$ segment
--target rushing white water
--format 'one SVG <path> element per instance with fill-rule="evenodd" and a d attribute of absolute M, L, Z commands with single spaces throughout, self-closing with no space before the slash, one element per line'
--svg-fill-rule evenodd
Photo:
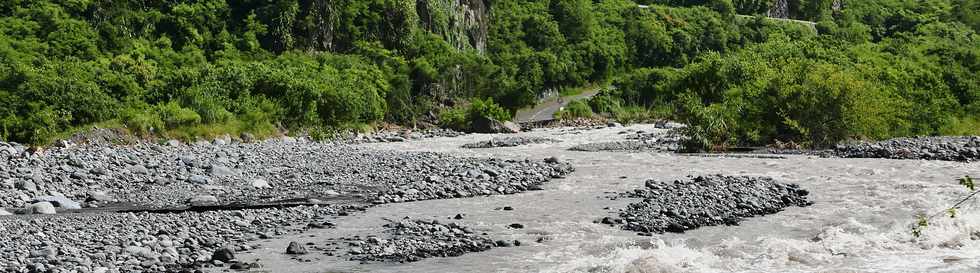
<path fill-rule="evenodd" d="M 515 195 L 429 201 L 383 205 L 340 221 L 337 229 L 318 234 L 317 238 L 356 233 L 376 227 L 386 218 L 394 219 L 406 216 L 427 219 L 446 219 L 460 212 L 467 216 L 460 224 L 470 225 L 496 239 L 516 239 L 526 243 L 522 247 L 502 248 L 450 258 L 429 259 L 409 264 L 358 264 L 325 258 L 298 264 L 271 253 L 284 248 L 289 238 L 267 242 L 268 251 L 254 254 L 269 263 L 268 268 L 281 268 L 286 271 L 413 272 L 620 272 L 640 273 L 667 272 L 980 272 L 980 202 L 972 201 L 953 219 L 942 217 L 936 218 L 918 239 L 909 232 L 916 214 L 940 212 L 968 192 L 954 180 L 967 174 L 980 175 L 980 163 L 869 159 L 834 159 L 805 156 L 789 156 L 784 159 L 682 156 L 656 153 L 572 152 L 565 149 L 575 144 L 617 140 L 624 127 L 589 131 L 561 129 L 537 131 L 524 134 L 564 140 L 555 144 L 538 144 L 522 147 L 466 150 L 458 147 L 463 144 L 492 138 L 486 135 L 370 145 L 379 149 L 447 152 L 466 156 L 541 159 L 552 155 L 571 162 L 578 168 L 571 176 L 548 183 L 544 190 Z M 593 223 L 596 219 L 614 214 L 631 200 L 608 200 L 610 193 L 642 187 L 644 181 L 652 178 L 665 180 L 705 174 L 745 175 L 766 175 L 786 183 L 797 183 L 810 191 L 814 205 L 804 208 L 794 207 L 773 215 L 748 219 L 738 226 L 705 227 L 682 234 L 669 234 L 645 237 L 611 227 Z M 517 230 L 505 228 L 509 223 L 523 223 L 527 228 Z M 646 125 L 631 128 L 652 131 L 658 130 Z M 515 211 L 493 210 L 503 206 L 513 206 Z"/>

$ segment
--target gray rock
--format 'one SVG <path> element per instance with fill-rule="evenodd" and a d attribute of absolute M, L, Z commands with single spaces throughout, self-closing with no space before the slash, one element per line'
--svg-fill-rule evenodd
<path fill-rule="evenodd" d="M 478 133 L 516 133 L 520 132 L 520 127 L 514 123 L 510 122 L 502 122 L 494 119 L 486 118 L 478 118 L 472 121 L 471 128 L 472 131 Z"/>
<path fill-rule="evenodd" d="M 98 175 L 100 176 L 108 174 L 108 171 L 104 168 L 94 168 L 90 170 L 89 173 L 94 175 Z"/>
<path fill-rule="evenodd" d="M 224 247 L 216 250 L 212 253 L 211 260 L 214 261 L 220 261 L 226 263 L 234 260 L 235 258 L 235 251 L 228 247 Z"/>
<path fill-rule="evenodd" d="M 177 159 L 185 165 L 190 166 L 195 166 L 197 161 L 197 158 L 193 156 L 181 156 Z"/>
<path fill-rule="evenodd" d="M 393 136 L 385 138 L 386 141 L 391 142 L 404 142 L 407 140 L 403 137 L 397 136 Z"/>
<path fill-rule="evenodd" d="M 178 140 L 168 140 L 166 143 L 167 146 L 173 147 L 177 147 L 181 146 L 182 143 Z"/>
<path fill-rule="evenodd" d="M 75 171 L 70 175 L 70 179 L 71 178 L 79 180 L 87 180 L 89 177 L 87 173 L 82 171 Z"/>
<path fill-rule="evenodd" d="M 255 136 L 253 134 L 249 133 L 241 133 L 240 137 L 242 142 L 245 143 L 252 143 L 256 141 L 257 140 Z"/>
<path fill-rule="evenodd" d="M 15 187 L 20 190 L 31 191 L 37 191 L 37 187 L 35 183 L 31 181 L 19 181 L 15 183 Z"/>
<path fill-rule="evenodd" d="M 294 241 L 290 242 L 286 250 L 286 254 L 299 255 L 303 255 L 308 253 L 307 249 L 304 246 Z"/>
<path fill-rule="evenodd" d="M 40 202 L 29 205 L 28 207 L 27 207 L 30 212 L 36 214 L 56 214 L 56 210 L 54 205 L 48 202 Z"/>
<path fill-rule="evenodd" d="M 123 250 L 129 254 L 140 258 L 144 260 L 154 260 L 159 259 L 160 255 L 149 248 L 136 246 L 128 246 Z"/>
<path fill-rule="evenodd" d="M 43 196 L 34 198 L 33 202 L 45 202 L 64 209 L 81 209 L 81 205 L 79 203 L 67 198 L 63 196 Z"/>
<path fill-rule="evenodd" d="M 503 122 L 503 126 L 506 130 L 503 132 L 505 133 L 519 133 L 521 130 L 521 126 L 516 123 L 509 121 Z"/>
<path fill-rule="evenodd" d="M 87 194 L 88 196 L 86 200 L 88 202 L 110 202 L 114 200 L 106 193 L 101 191 L 92 191 Z"/>
<path fill-rule="evenodd" d="M 228 167 L 221 165 L 213 165 L 209 168 L 209 172 L 212 176 L 221 177 L 227 177 L 238 176 L 239 172 L 238 171 Z"/>
<path fill-rule="evenodd" d="M 189 183 L 190 182 L 196 184 L 208 184 L 209 181 L 208 181 L 207 177 L 205 177 L 201 175 L 193 175 L 188 178 Z"/>
<path fill-rule="evenodd" d="M 149 172 L 149 170 L 145 167 L 142 165 L 130 165 L 132 166 L 127 166 L 126 169 L 127 170 L 132 173 L 137 174 L 148 174 Z"/>
<path fill-rule="evenodd" d="M 196 196 L 189 199 L 188 202 L 191 206 L 205 206 L 216 205 L 218 202 L 218 198 L 212 195 L 199 195 L 201 196 Z"/>
<path fill-rule="evenodd" d="M 271 188 L 271 186 L 268 181 L 267 181 L 263 179 L 253 179 L 250 184 L 251 184 L 252 187 L 259 188 Z"/>

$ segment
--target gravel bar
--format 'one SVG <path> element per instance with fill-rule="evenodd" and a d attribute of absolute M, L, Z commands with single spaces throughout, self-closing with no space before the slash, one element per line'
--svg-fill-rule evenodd
<path fill-rule="evenodd" d="M 767 177 L 733 176 L 697 176 L 689 180 L 678 180 L 671 182 L 648 180 L 645 184 L 645 188 L 619 194 L 618 197 L 633 198 L 643 198 L 640 201 L 630 204 L 619 213 L 619 218 L 606 217 L 599 221 L 604 224 L 618 225 L 627 230 L 637 231 L 644 235 L 668 232 L 682 232 L 704 226 L 724 225 L 737 225 L 742 218 L 772 214 L 791 206 L 807 206 L 812 204 L 805 199 L 809 191 L 800 189 L 798 185 L 778 183 Z"/>
<path fill-rule="evenodd" d="M 939 160 L 948 161 L 975 161 L 980 160 L 980 136 L 966 136 L 962 137 L 927 137 L 899 138 L 876 142 L 866 142 L 838 145 L 834 150 L 835 155 L 846 158 L 872 158 L 905 159 Z"/>

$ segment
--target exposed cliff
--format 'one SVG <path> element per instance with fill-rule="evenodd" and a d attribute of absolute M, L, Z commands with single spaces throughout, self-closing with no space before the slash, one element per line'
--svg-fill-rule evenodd
<path fill-rule="evenodd" d="M 437 34 L 458 50 L 474 49 L 480 52 L 485 51 L 489 24 L 489 5 L 483 0 L 415 0 L 381 1 L 303 0 L 294 8 L 277 9 L 280 14 L 271 24 L 273 27 L 272 31 L 291 30 L 287 35 L 274 35 L 279 40 L 271 41 L 276 49 L 302 48 L 311 51 L 345 51 L 352 48 L 355 42 L 361 40 L 378 40 L 390 48 L 397 48 L 410 38 L 413 31 L 424 30 Z M 286 28 L 275 28 L 280 25 L 286 25 Z"/>

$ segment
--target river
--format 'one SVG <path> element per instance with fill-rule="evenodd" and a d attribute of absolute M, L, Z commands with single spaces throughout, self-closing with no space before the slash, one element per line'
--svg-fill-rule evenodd
<path fill-rule="evenodd" d="M 607 128 L 598 130 L 546 129 L 522 134 L 559 139 L 560 143 L 489 149 L 461 149 L 461 144 L 490 139 L 491 135 L 473 135 L 398 143 L 367 144 L 374 148 L 407 151 L 434 151 L 474 157 L 523 158 L 540 159 L 554 155 L 570 162 L 578 169 L 571 176 L 547 183 L 543 190 L 513 195 L 428 201 L 380 205 L 337 221 L 337 228 L 263 241 L 261 249 L 240 255 L 243 261 L 258 259 L 272 272 L 645 272 L 980 272 L 980 239 L 980 221 L 979 202 L 973 200 L 954 218 L 935 219 L 919 238 L 914 238 L 909 230 L 917 212 L 939 212 L 968 192 L 954 180 L 967 174 L 980 175 L 980 164 L 934 161 L 822 158 L 811 156 L 786 156 L 782 158 L 706 157 L 660 153 L 572 152 L 566 149 L 576 144 L 617 140 L 624 128 Z M 613 193 L 639 188 L 646 179 L 670 180 L 709 174 L 770 176 L 781 182 L 796 183 L 811 192 L 812 207 L 790 207 L 777 214 L 747 219 L 738 226 L 706 227 L 680 234 L 667 234 L 648 237 L 593 222 L 599 218 L 612 215 L 631 200 L 603 198 Z M 518 240 L 525 243 L 519 247 L 501 248 L 449 258 L 435 258 L 407 264 L 362 264 L 333 257 L 308 257 L 310 262 L 297 262 L 280 253 L 290 241 L 320 241 L 324 239 L 376 231 L 389 219 L 406 218 L 435 219 L 459 222 L 497 239 Z M 650 132 L 660 130 L 648 125 L 638 125 L 631 128 Z M 510 223 L 522 223 L 525 229 L 507 229 Z M 456 214 L 465 214 L 464 220 L 448 220 Z M 514 211 L 496 210 L 510 205 Z"/>

